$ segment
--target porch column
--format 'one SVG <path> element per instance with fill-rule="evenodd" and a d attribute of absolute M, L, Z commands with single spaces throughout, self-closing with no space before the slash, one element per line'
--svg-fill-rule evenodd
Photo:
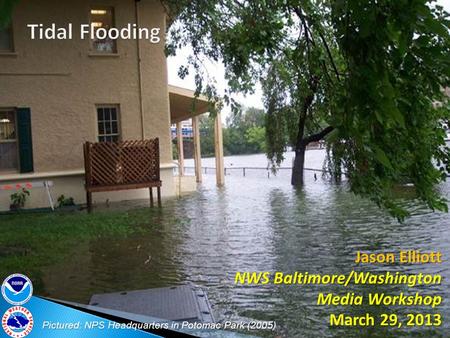
<path fill-rule="evenodd" d="M 179 175 L 180 176 L 184 176 L 184 154 L 183 141 L 182 126 L 181 122 L 177 122 L 176 126 L 177 132 L 177 141 L 178 155 Z"/>
<path fill-rule="evenodd" d="M 222 129 L 221 114 L 222 113 L 218 112 L 215 118 L 215 151 L 216 173 L 216 181 L 218 186 L 224 186 L 224 170 L 223 147 L 223 140 Z"/>
<path fill-rule="evenodd" d="M 202 173 L 201 154 L 200 137 L 199 124 L 199 120 L 198 116 L 196 116 L 192 118 L 193 133 L 194 153 L 195 172 L 196 180 L 198 183 L 202 182 Z"/>

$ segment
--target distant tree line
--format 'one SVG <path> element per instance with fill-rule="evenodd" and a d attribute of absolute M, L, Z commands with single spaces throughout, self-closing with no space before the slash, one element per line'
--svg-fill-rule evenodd
<path fill-rule="evenodd" d="M 226 124 L 223 130 L 223 137 L 224 155 L 230 155 L 250 154 L 259 153 L 264 153 L 266 146 L 265 119 L 265 114 L 263 110 L 251 107 L 230 116 L 226 118 Z M 214 118 L 206 115 L 200 118 L 201 147 L 202 155 L 206 157 L 214 156 Z"/>

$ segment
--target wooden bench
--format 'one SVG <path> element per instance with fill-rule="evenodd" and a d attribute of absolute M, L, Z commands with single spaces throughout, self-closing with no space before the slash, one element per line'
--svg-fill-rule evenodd
<path fill-rule="evenodd" d="M 96 143 L 86 142 L 83 147 L 84 153 L 86 198 L 89 213 L 92 209 L 92 193 L 96 192 L 115 191 L 133 189 L 149 188 L 150 196 L 150 205 L 154 206 L 153 195 L 153 188 L 156 187 L 157 193 L 158 206 L 161 206 L 161 189 L 162 183 L 160 177 L 159 138 L 154 139 L 116 142 L 100 142 Z"/>

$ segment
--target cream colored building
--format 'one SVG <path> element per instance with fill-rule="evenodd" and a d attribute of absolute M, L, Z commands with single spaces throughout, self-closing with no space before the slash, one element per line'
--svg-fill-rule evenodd
<path fill-rule="evenodd" d="M 162 191 L 164 196 L 172 196 L 177 193 L 176 180 L 173 175 L 174 164 L 172 157 L 170 125 L 190 117 L 189 113 L 193 92 L 184 89 L 168 86 L 166 58 L 164 52 L 164 39 L 166 27 L 166 16 L 159 0 L 116 0 L 98 1 L 76 0 L 67 1 L 37 0 L 33 1 L 20 1 L 14 10 L 11 27 L 0 31 L 0 186 L 29 182 L 52 181 L 51 193 L 55 199 L 61 194 L 72 197 L 80 204 L 85 202 L 83 159 L 82 145 L 86 141 L 107 141 L 151 138 L 158 137 L 160 141 Z M 161 41 L 156 44 L 144 39 L 91 40 L 87 39 L 82 40 L 78 37 L 80 24 L 89 24 L 98 27 L 124 27 L 131 23 L 140 27 L 159 28 Z M 28 24 L 38 24 L 47 27 L 54 23 L 59 27 L 67 27 L 68 23 L 73 24 L 73 38 L 60 40 L 31 39 Z M 127 190 L 118 192 L 93 194 L 94 203 L 108 200 L 121 200 L 148 197 L 148 191 Z M 46 191 L 42 188 L 33 188 L 26 207 L 39 207 L 48 206 Z M 3 189 L 0 193 L 0 211 L 9 209 L 11 191 Z M 208 111 L 206 101 L 196 105 L 196 114 Z"/>

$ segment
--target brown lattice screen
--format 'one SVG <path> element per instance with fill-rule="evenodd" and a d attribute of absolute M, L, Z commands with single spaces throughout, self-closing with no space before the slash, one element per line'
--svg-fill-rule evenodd
<path fill-rule="evenodd" d="M 86 189 L 88 193 L 87 197 L 89 207 L 90 201 L 90 192 L 140 188 L 147 187 L 158 187 L 158 201 L 160 196 L 159 187 L 161 186 L 160 175 L 159 140 L 156 137 L 155 139 L 131 141 L 96 143 L 86 142 L 84 145 L 85 169 Z M 151 199 L 152 193 L 150 189 Z"/>

